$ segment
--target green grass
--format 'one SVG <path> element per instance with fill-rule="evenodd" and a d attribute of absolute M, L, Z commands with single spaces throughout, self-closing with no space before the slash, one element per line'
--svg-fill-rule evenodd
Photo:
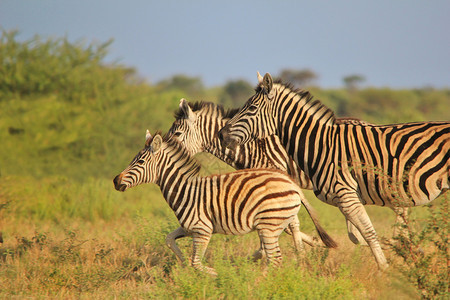
<path fill-rule="evenodd" d="M 178 263 L 174 255 L 165 245 L 165 236 L 179 225 L 155 185 L 143 185 L 123 193 L 115 192 L 111 180 L 90 179 L 83 183 L 73 182 L 63 178 L 53 178 L 42 180 L 30 178 L 5 177 L 0 184 L 1 200 L 8 203 L 0 212 L 0 224 L 5 241 L 0 250 L 0 296 L 76 298 L 145 298 L 193 298 L 214 299 L 218 298 L 287 299 L 352 299 L 375 298 L 382 294 L 404 298 L 415 297 L 414 289 L 398 271 L 394 264 L 387 273 L 379 273 L 369 248 L 352 245 L 347 238 L 344 219 L 334 207 L 322 204 L 307 193 L 308 197 L 319 212 L 324 226 L 340 245 L 337 249 L 307 248 L 306 257 L 298 257 L 295 253 L 291 237 L 283 233 L 280 240 L 284 261 L 280 268 L 267 267 L 264 263 L 252 261 L 252 253 L 260 246 L 256 233 L 240 236 L 213 235 L 204 263 L 215 268 L 219 275 L 215 278 L 196 271 L 189 266 Z M 390 238 L 393 222 L 387 221 L 394 218 L 390 209 L 376 208 L 374 212 L 368 209 L 376 228 Z M 176 241 L 189 258 L 193 241 L 189 237 Z M 311 222 L 300 213 L 303 220 L 301 229 L 310 235 L 315 235 Z M 413 212 L 413 218 L 420 219 L 427 216 L 427 209 L 416 208 L 420 213 Z M 397 260 L 392 252 L 385 251 L 390 261 Z"/>

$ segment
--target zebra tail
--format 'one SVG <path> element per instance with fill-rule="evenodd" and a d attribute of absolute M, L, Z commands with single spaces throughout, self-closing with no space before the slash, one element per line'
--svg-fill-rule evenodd
<path fill-rule="evenodd" d="M 328 234 L 325 230 L 319 223 L 319 221 L 318 216 L 316 211 L 310 204 L 304 195 L 302 194 L 303 196 L 301 200 L 301 201 L 311 218 L 320 237 L 325 246 L 329 248 L 334 248 L 338 247 L 338 245 Z"/>

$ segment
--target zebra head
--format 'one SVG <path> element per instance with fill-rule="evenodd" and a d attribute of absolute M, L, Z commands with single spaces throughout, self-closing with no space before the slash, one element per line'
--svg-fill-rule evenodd
<path fill-rule="evenodd" d="M 156 170 L 158 164 L 156 163 L 160 160 L 161 154 L 162 137 L 158 133 L 153 137 L 147 129 L 145 147 L 134 158 L 127 168 L 114 178 L 113 182 L 116 190 L 124 192 L 126 189 L 145 183 L 155 182 L 158 177 Z"/>
<path fill-rule="evenodd" d="M 273 116 L 273 104 L 276 92 L 273 88 L 273 81 L 271 75 L 267 72 L 263 78 L 258 71 L 258 84 L 255 95 L 251 97 L 238 113 L 226 123 L 226 125 L 220 130 L 218 134 L 223 146 L 232 149 L 238 145 L 242 145 L 258 138 L 265 138 L 276 133 L 275 118 L 266 116 Z"/>
<path fill-rule="evenodd" d="M 193 111 L 187 101 L 184 98 L 180 100 L 179 111 L 175 115 L 176 119 L 169 130 L 167 134 L 167 140 L 175 139 L 183 145 L 187 152 L 191 155 L 193 155 L 204 150 L 203 140 L 201 134 L 202 127 L 199 120 L 198 121 L 197 112 Z"/>

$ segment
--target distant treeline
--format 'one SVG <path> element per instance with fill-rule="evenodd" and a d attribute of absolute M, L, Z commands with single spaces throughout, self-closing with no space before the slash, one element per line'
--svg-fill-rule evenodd
<path fill-rule="evenodd" d="M 230 107 L 240 107 L 253 93 L 253 84 L 243 80 L 232 80 L 220 87 L 206 88 L 203 84 L 201 78 L 177 75 L 157 83 L 149 83 L 139 77 L 135 69 L 115 63 L 106 63 L 105 59 L 111 41 L 99 44 L 78 42 L 72 43 L 65 38 L 43 39 L 38 36 L 26 41 L 19 41 L 17 31 L 3 31 L 0 42 L 0 138 L 2 142 L 0 149 L 0 176 L 26 174 L 40 177 L 50 175 L 66 176 L 78 180 L 94 176 L 110 177 L 128 162 L 130 155 L 143 146 L 145 129 L 164 131 L 169 128 L 180 99 L 184 97 L 190 101 L 211 101 Z M 363 77 L 355 75 L 344 78 L 345 87 L 338 89 L 322 89 L 312 84 L 317 76 L 311 70 L 285 70 L 278 74 L 272 74 L 290 82 L 296 87 L 309 89 L 315 98 L 320 99 L 339 116 L 351 116 L 380 124 L 432 120 L 450 120 L 450 90 L 428 88 L 403 90 L 368 88 L 359 87 Z"/>

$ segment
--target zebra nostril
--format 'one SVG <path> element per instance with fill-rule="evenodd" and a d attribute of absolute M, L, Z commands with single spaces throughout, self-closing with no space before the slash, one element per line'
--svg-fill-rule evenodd
<path fill-rule="evenodd" d="M 116 188 L 117 190 L 123 192 L 127 189 L 127 186 L 125 184 L 121 184 L 117 187 Z"/>
<path fill-rule="evenodd" d="M 228 135 L 228 126 L 226 126 L 222 128 L 218 133 L 219 140 L 223 142 L 224 141 L 227 139 Z"/>
<path fill-rule="evenodd" d="M 116 176 L 113 180 L 114 185 L 116 190 L 119 190 L 121 184 L 120 184 L 122 180 L 122 174 L 120 174 Z"/>

